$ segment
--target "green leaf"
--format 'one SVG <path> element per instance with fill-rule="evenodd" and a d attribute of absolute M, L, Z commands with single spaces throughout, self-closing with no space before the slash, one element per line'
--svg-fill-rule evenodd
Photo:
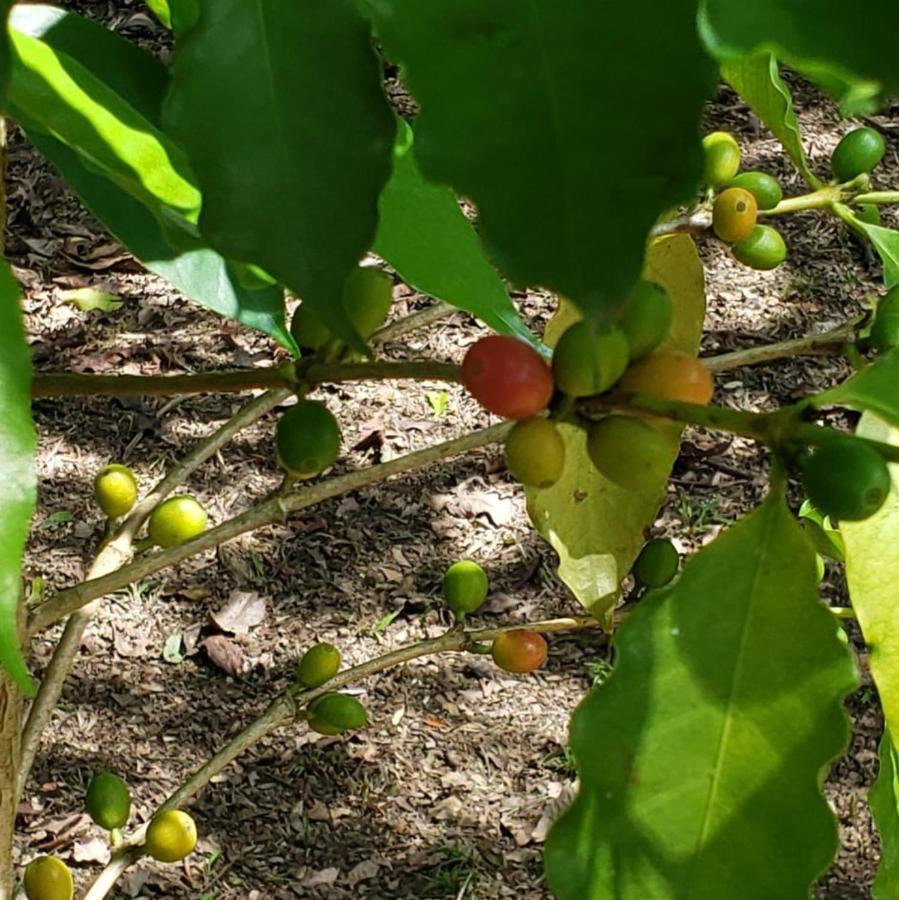
<path fill-rule="evenodd" d="M 61 291 L 58 295 L 63 302 L 72 303 L 76 308 L 83 312 L 99 311 L 104 312 L 113 312 L 119 309 L 123 304 L 119 296 L 102 291 L 95 288 L 87 287 Z"/>
<path fill-rule="evenodd" d="M 442 418 L 446 413 L 449 405 L 449 396 L 447 392 L 443 391 L 428 391 L 425 395 L 428 404 L 431 409 L 434 419 Z"/>
<path fill-rule="evenodd" d="M 843 406 L 858 410 L 869 410 L 877 413 L 895 424 L 899 424 L 899 392 L 895 389 L 899 381 L 899 348 L 889 351 L 836 387 L 817 395 L 811 399 L 812 405 L 818 409 L 830 406 Z"/>
<path fill-rule="evenodd" d="M 422 109 L 416 121 L 416 155 L 426 178 L 449 185 L 478 205 L 480 233 L 504 273 L 520 285 L 542 285 L 572 299 L 588 317 L 599 319 L 618 307 L 640 273 L 648 230 L 662 212 L 692 196 L 699 180 L 702 160 L 699 143 L 686 137 L 697 134 L 701 108 L 714 87 L 714 72 L 698 43 L 692 5 L 636 0 L 626 3 L 543 0 L 367 0 L 387 54 L 401 64 L 403 76 Z M 664 110 L 664 115 L 646 115 L 646 109 Z"/>
<path fill-rule="evenodd" d="M 582 784 L 576 801 L 552 828 L 545 851 L 548 882 L 558 900 L 613 897 L 617 900 L 795 900 L 809 895 L 810 885 L 829 863 L 837 847 L 837 824 L 820 788 L 821 772 L 847 746 L 849 731 L 841 700 L 856 683 L 855 666 L 835 618 L 818 600 L 814 553 L 782 499 L 776 495 L 689 560 L 673 587 L 649 594 L 628 617 L 615 638 L 616 662 L 612 676 L 580 705 L 572 722 L 572 745 Z"/>
<path fill-rule="evenodd" d="M 158 127 L 161 123 L 162 102 L 169 87 L 169 72 L 158 59 L 99 23 L 56 7 L 40 4 L 18 4 L 10 16 L 10 25 L 15 31 L 46 43 L 65 65 L 76 71 L 69 63 L 77 63 L 142 116 Z"/>
<path fill-rule="evenodd" d="M 165 27 L 172 29 L 178 38 L 182 38 L 198 21 L 200 13 L 200 0 L 147 0 L 147 5 Z"/>
<path fill-rule="evenodd" d="M 893 92 L 899 89 L 899 65 L 895 52 L 895 36 L 899 29 L 899 6 L 892 0 L 859 0 L 849 9 L 844 0 L 818 0 L 812 5 L 801 3 L 785 3 L 780 0 L 755 0 L 751 3 L 738 3 L 731 0 L 701 0 L 699 17 L 700 31 L 709 53 L 724 62 L 758 50 L 770 51 L 852 104 L 878 90 L 872 81 Z M 851 31 L 859 23 L 871 23 L 872 27 L 864 29 L 864 39 L 851 39 Z"/>
<path fill-rule="evenodd" d="M 872 889 L 872 897 L 876 900 L 894 900 L 899 894 L 899 775 L 899 760 L 888 728 L 884 728 L 879 751 L 880 766 L 878 777 L 869 792 L 869 801 L 880 839 L 880 864 Z"/>
<path fill-rule="evenodd" d="M 172 18 L 168 0 L 146 0 L 147 6 L 160 22 L 168 29 L 172 29 Z"/>
<path fill-rule="evenodd" d="M 724 78 L 780 142 L 798 170 L 807 183 L 814 187 L 820 186 L 820 182 L 809 167 L 789 89 L 780 76 L 778 62 L 771 53 L 762 52 L 750 54 L 726 61 L 721 68 Z"/>
<path fill-rule="evenodd" d="M 877 225 L 873 225 L 857 220 L 858 225 L 870 239 L 882 261 L 884 273 L 884 280 L 887 287 L 891 288 L 899 284 L 899 231 Z"/>
<path fill-rule="evenodd" d="M 182 151 L 146 118 L 64 48 L 57 49 L 44 41 L 12 29 L 13 57 L 13 75 L 10 90 L 11 114 L 26 128 L 50 135 L 73 150 L 85 166 L 111 180 L 162 218 L 170 215 L 173 210 L 189 219 L 195 218 L 200 207 L 200 195 L 194 185 Z"/>
<path fill-rule="evenodd" d="M 19 287 L 4 262 L 0 261 L 0 462 L 4 475 L 0 483 L 0 664 L 26 693 L 33 694 L 33 686 L 20 647 L 18 629 L 18 613 L 21 595 L 21 566 L 29 525 L 36 501 L 36 479 L 34 467 L 36 440 L 31 417 L 31 355 L 25 336 L 21 313 Z"/>
<path fill-rule="evenodd" d="M 212 310 L 268 334 L 292 352 L 299 353 L 286 327 L 283 292 L 273 287 L 254 291 L 241 284 L 239 273 L 227 260 L 198 241 L 192 226 L 173 209 L 164 209 L 164 223 L 157 219 L 149 209 L 116 182 L 97 172 L 80 154 L 40 130 L 39 124 L 23 121 L 29 139 L 56 168 L 92 213 L 151 271 L 169 281 L 185 295 Z M 167 70 L 153 57 L 96 23 L 56 8 L 39 5 L 17 6 L 11 21 L 22 33 L 46 42 L 61 59 L 71 57 L 93 73 L 129 107 L 153 123 L 158 123 L 163 99 L 169 83 Z"/>
<path fill-rule="evenodd" d="M 846 574 L 851 602 L 869 650 L 869 666 L 879 693 L 886 723 L 895 733 L 899 725 L 899 610 L 899 553 L 896 549 L 899 545 L 899 465 L 891 463 L 892 490 L 884 506 L 872 516 L 862 521 L 842 523 L 841 529 L 846 547 Z M 859 436 L 899 444 L 899 427 L 890 425 L 873 413 L 864 413 L 855 431 Z"/>
<path fill-rule="evenodd" d="M 818 553 L 841 562 L 845 562 L 845 545 L 839 530 L 833 524 L 828 516 L 822 514 L 807 498 L 802 504 L 799 511 L 799 519 L 806 534 Z"/>
<path fill-rule="evenodd" d="M 394 152 L 393 172 L 379 199 L 379 223 L 373 250 L 393 267 L 407 284 L 422 292 L 471 313 L 497 332 L 518 336 L 533 344 L 538 342 L 520 318 L 499 275 L 488 260 L 475 230 L 460 208 L 451 189 L 428 182 L 421 173 L 413 152 L 413 131 L 405 122 L 400 121 Z"/>
<path fill-rule="evenodd" d="M 587 456 L 585 434 L 581 429 L 560 422 L 559 429 L 567 447 L 563 476 L 549 489 L 526 488 L 527 510 L 536 528 L 557 552 L 560 560 L 558 574 L 584 607 L 599 616 L 614 603 L 620 582 L 628 572 L 644 542 L 644 530 L 653 523 L 665 496 L 666 483 L 647 484 L 641 492 L 630 492 L 610 482 L 597 471 Z M 705 312 L 704 272 L 692 238 L 682 233 L 654 241 L 647 256 L 644 276 L 664 286 L 672 298 L 675 316 L 670 331 L 662 347 L 696 354 Z M 545 340 L 550 345 L 578 317 L 566 303 L 548 325 Z M 670 446 L 672 465 L 678 453 L 680 429 L 672 429 Z"/>
<path fill-rule="evenodd" d="M 232 258 L 256 264 L 309 302 L 333 332 L 362 351 L 365 347 L 340 302 L 344 280 L 373 242 L 377 224 L 377 199 L 390 174 L 395 122 L 381 87 L 380 65 L 373 51 L 368 23 L 356 13 L 352 0 L 336 0 L 330 3 L 282 3 L 275 0 L 221 0 L 205 4 L 198 23 L 179 44 L 173 67 L 173 86 L 166 108 L 166 120 L 188 150 L 198 172 L 203 193 L 201 231 L 212 246 Z"/>
<path fill-rule="evenodd" d="M 0 112 L 5 112 L 8 101 L 8 89 L 11 72 L 10 60 L 11 56 L 11 47 L 8 32 L 6 25 L 9 12 L 12 6 L 12 0 L 0 0 Z"/>

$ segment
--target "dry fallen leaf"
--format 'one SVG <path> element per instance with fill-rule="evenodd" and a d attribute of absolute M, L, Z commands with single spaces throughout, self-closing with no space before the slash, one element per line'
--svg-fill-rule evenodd
<path fill-rule="evenodd" d="M 379 863 L 373 860 L 366 860 L 358 864 L 348 873 L 347 878 L 350 886 L 354 888 L 359 882 L 373 878 L 378 875 Z"/>
<path fill-rule="evenodd" d="M 97 836 L 86 840 L 76 842 L 73 847 L 72 858 L 77 862 L 87 862 L 105 864 L 110 860 L 110 849 L 108 841 L 104 838 Z"/>
<path fill-rule="evenodd" d="M 304 878 L 303 882 L 304 886 L 309 887 L 324 885 L 331 885 L 336 882 L 340 874 L 339 869 L 332 867 L 310 873 Z"/>
<path fill-rule="evenodd" d="M 227 674 L 237 677 L 243 673 L 246 663 L 243 652 L 239 646 L 223 635 L 211 635 L 203 640 L 201 644 L 211 662 Z"/>
<path fill-rule="evenodd" d="M 255 592 L 233 591 L 225 605 L 211 616 L 212 621 L 221 631 L 241 635 L 249 633 L 250 629 L 264 622 L 266 611 L 266 600 Z"/>

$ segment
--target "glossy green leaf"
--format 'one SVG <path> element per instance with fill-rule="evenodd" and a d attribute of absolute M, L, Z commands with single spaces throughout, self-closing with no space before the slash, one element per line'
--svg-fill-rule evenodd
<path fill-rule="evenodd" d="M 829 863 L 837 847 L 837 824 L 819 786 L 823 770 L 847 746 L 849 731 L 841 700 L 857 681 L 853 660 L 835 618 L 817 598 L 814 552 L 780 497 L 772 498 L 689 560 L 673 587 L 649 594 L 628 617 L 615 638 L 616 663 L 612 676 L 580 705 L 572 722 L 572 745 L 581 778 L 578 798 L 551 830 L 546 848 L 546 879 L 558 900 L 723 900 L 796 900 L 809 895 L 810 885 Z"/>
<path fill-rule="evenodd" d="M 869 802 L 880 840 L 880 862 L 876 878 L 872 887 L 872 897 L 876 900 L 894 900 L 899 894 L 899 760 L 888 728 L 885 728 L 880 744 L 879 753 L 880 766 L 877 778 L 869 793 Z"/>
<path fill-rule="evenodd" d="M 373 242 L 377 224 L 377 199 L 390 174 L 395 122 L 381 87 L 381 69 L 372 47 L 368 23 L 356 13 L 352 0 L 335 0 L 329 3 L 282 3 L 275 0 L 221 0 L 205 3 L 198 24 L 180 41 L 173 67 L 173 86 L 166 108 L 166 120 L 188 150 L 204 191 L 200 229 L 211 245 L 229 257 L 258 265 L 309 302 L 333 332 L 359 349 L 366 349 L 340 303 L 343 281 Z"/>
<path fill-rule="evenodd" d="M 665 497 L 666 483 L 648 484 L 639 492 L 628 491 L 608 481 L 595 468 L 587 456 L 584 431 L 572 425 L 558 425 L 566 445 L 566 459 L 562 477 L 549 489 L 526 488 L 527 508 L 533 524 L 559 555 L 559 576 L 583 606 L 599 616 L 615 602 L 621 580 L 628 573 L 644 542 L 644 530 L 652 524 Z M 704 272 L 692 238 L 682 233 L 652 242 L 643 274 L 666 288 L 673 301 L 674 315 L 671 329 L 661 347 L 697 354 L 705 309 Z M 567 304 L 550 322 L 544 339 L 553 345 L 560 333 L 578 317 Z M 671 464 L 677 457 L 680 430 L 671 429 Z"/>
<path fill-rule="evenodd" d="M 892 0 L 859 0 L 849 8 L 844 0 L 818 0 L 813 4 L 785 3 L 780 0 L 754 0 L 750 3 L 737 3 L 732 0 L 701 0 L 699 17 L 700 32 L 710 53 L 723 62 L 757 51 L 769 51 L 816 80 L 854 110 L 870 105 L 871 97 L 881 92 L 880 86 L 894 93 L 899 87 L 899 64 L 895 51 L 895 36 L 899 31 L 899 6 Z M 860 23 L 869 23 L 871 27 L 864 28 L 864 39 L 853 39 L 853 30 Z"/>
<path fill-rule="evenodd" d="M 0 665 L 29 694 L 33 693 L 33 686 L 20 647 L 17 623 L 21 592 L 21 564 L 30 521 L 36 501 L 36 479 L 34 465 L 36 441 L 31 415 L 31 355 L 25 336 L 20 307 L 19 287 L 5 263 L 0 260 L 0 462 L 4 475 L 0 483 Z"/>
<path fill-rule="evenodd" d="M 190 220 L 198 214 L 200 199 L 182 151 L 132 105 L 65 49 L 57 49 L 46 41 L 12 29 L 13 73 L 10 89 L 11 114 L 24 126 L 51 136 L 71 149 L 85 166 L 105 176 L 162 218 L 174 211 Z"/>
<path fill-rule="evenodd" d="M 874 362 L 866 366 L 839 385 L 812 398 L 813 405 L 817 408 L 824 408 L 830 406 L 843 406 L 861 411 L 869 410 L 877 413 L 895 424 L 899 424 L 899 392 L 896 387 L 899 382 L 899 349 L 894 349 L 882 355 Z"/>
<path fill-rule="evenodd" d="M 406 123 L 400 122 L 394 153 L 393 173 L 379 199 L 379 223 L 373 249 L 397 271 L 406 283 L 420 291 L 473 314 L 495 331 L 520 337 L 535 344 L 534 336 L 520 318 L 499 275 L 489 262 L 473 226 L 461 210 L 453 193 L 446 187 L 429 182 L 422 176 L 413 152 L 413 131 Z"/>
<path fill-rule="evenodd" d="M 18 110 L 29 139 L 54 166 L 93 214 L 151 271 L 169 281 L 185 295 L 212 310 L 268 334 L 291 351 L 298 352 L 286 327 L 283 292 L 271 286 L 256 291 L 243 286 L 236 271 L 222 256 L 200 243 L 194 227 L 173 209 L 163 208 L 163 222 L 119 183 L 96 171 L 86 158 L 42 130 L 26 110 Z M 117 107 L 126 106 L 155 125 L 159 122 L 163 97 L 168 87 L 168 72 L 156 59 L 99 24 L 58 8 L 35 4 L 15 8 L 12 18 L 13 27 L 23 34 L 44 42 L 61 58 L 72 59 L 89 71 L 118 97 Z"/>
<path fill-rule="evenodd" d="M 724 78 L 780 142 L 798 170 L 807 183 L 814 187 L 820 186 L 820 182 L 809 167 L 792 101 L 791 93 L 781 77 L 777 60 L 771 53 L 763 52 L 739 57 L 722 63 L 721 71 Z"/>
<path fill-rule="evenodd" d="M 871 241 L 883 264 L 884 280 L 887 287 L 891 288 L 899 284 L 899 231 L 877 225 L 873 225 L 859 221 L 858 224 Z"/>
<path fill-rule="evenodd" d="M 648 230 L 662 212 L 692 196 L 701 175 L 700 142 L 684 139 L 697 133 L 702 105 L 713 89 L 715 73 L 698 45 L 694 6 L 678 3 L 533 0 L 368 0 L 387 55 L 401 63 L 403 77 L 422 108 L 416 122 L 416 155 L 426 178 L 449 185 L 478 205 L 479 231 L 501 269 L 515 284 L 544 286 L 572 299 L 589 316 L 599 320 L 618 307 L 640 273 Z M 664 110 L 664 115 L 646 115 L 647 109 Z"/>
<path fill-rule="evenodd" d="M 885 719 L 895 734 L 899 726 L 899 577 L 899 493 L 899 465 L 891 464 L 892 490 L 884 506 L 872 516 L 860 522 L 843 522 L 841 529 L 846 547 L 846 574 L 851 602 L 869 650 L 869 666 L 879 693 Z M 899 445 L 899 427 L 890 425 L 872 413 L 864 413 L 857 427 L 857 435 Z"/>
<path fill-rule="evenodd" d="M 162 103 L 169 86 L 169 76 L 165 67 L 158 59 L 99 23 L 57 7 L 41 4 L 18 4 L 10 16 L 10 25 L 16 32 L 42 41 L 73 73 L 75 64 L 81 66 L 94 79 L 113 92 L 130 107 L 157 127 L 161 124 Z"/>

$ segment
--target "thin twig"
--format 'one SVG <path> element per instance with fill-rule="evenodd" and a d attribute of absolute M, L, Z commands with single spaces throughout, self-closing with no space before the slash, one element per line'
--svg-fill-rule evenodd
<path fill-rule="evenodd" d="M 650 238 L 654 238 L 672 234 L 685 233 L 695 235 L 703 234 L 711 228 L 711 216 L 706 210 L 688 215 L 657 223 L 650 231 Z"/>
<path fill-rule="evenodd" d="M 32 399 L 86 395 L 94 396 L 179 395 L 203 393 L 230 393 L 292 386 L 296 384 L 293 362 L 277 367 L 261 367 L 170 375 L 127 375 L 57 372 L 35 373 L 32 384 Z"/>
<path fill-rule="evenodd" d="M 203 440 L 170 469 L 163 479 L 138 503 L 124 521 L 101 547 L 88 573 L 88 579 L 98 579 L 122 568 L 131 557 L 133 540 L 147 517 L 158 503 L 185 481 L 204 462 L 213 456 L 240 430 L 247 427 L 291 395 L 291 390 L 281 388 L 267 392 L 246 404 L 226 422 Z M 21 798 L 36 755 L 42 734 L 57 703 L 65 680 L 81 645 L 85 630 L 97 611 L 100 597 L 73 611 L 55 648 L 36 696 L 30 707 L 22 732 L 22 750 L 17 781 L 17 796 Z"/>
<path fill-rule="evenodd" d="M 385 361 L 376 360 L 368 362 L 355 362 L 333 363 L 312 362 L 305 368 L 300 368 L 300 382 L 310 385 L 373 379 L 385 380 L 398 379 L 457 381 L 460 379 L 460 365 L 431 360 Z"/>
<path fill-rule="evenodd" d="M 260 367 L 218 372 L 203 372 L 171 376 L 143 375 L 118 375 L 71 373 L 37 373 L 34 377 L 32 399 L 83 395 L 88 396 L 178 395 L 204 393 L 237 393 L 260 388 L 293 389 L 328 382 L 340 382 L 373 379 L 401 379 L 458 381 L 459 365 L 431 360 L 340 362 L 322 362 L 312 357 L 308 363 L 290 364 L 276 368 Z"/>
<path fill-rule="evenodd" d="M 320 695 L 360 681 L 373 675 L 421 657 L 450 652 L 467 652 L 475 643 L 491 641 L 504 632 L 523 629 L 545 633 L 564 632 L 588 629 L 602 629 L 601 623 L 590 615 L 513 624 L 467 631 L 460 628 L 454 628 L 437 637 L 406 645 L 340 672 L 326 684 L 312 690 L 298 691 L 294 685 L 289 686 L 270 703 L 262 713 L 185 780 L 158 808 L 154 814 L 179 807 L 201 790 L 237 757 L 271 732 L 295 722 L 299 715 L 299 710 Z M 146 824 L 136 830 L 126 845 L 115 851 L 110 861 L 85 895 L 84 900 L 101 900 L 106 897 L 120 875 L 143 855 L 143 845 L 146 829 Z"/>
<path fill-rule="evenodd" d="M 433 446 L 424 448 L 383 463 L 335 477 L 288 495 L 274 494 L 235 517 L 205 532 L 193 540 L 138 560 L 104 577 L 86 581 L 62 591 L 33 609 L 28 624 L 30 635 L 45 628 L 93 600 L 106 595 L 240 535 L 266 525 L 285 520 L 287 516 L 331 498 L 356 490 L 392 477 L 503 439 L 512 424 L 504 422 Z"/>
<path fill-rule="evenodd" d="M 854 334 L 862 317 L 859 317 L 821 334 L 792 339 L 702 358 L 702 362 L 713 372 L 721 372 L 747 366 L 757 365 L 779 359 L 805 355 L 838 354 Z"/>
<path fill-rule="evenodd" d="M 416 330 L 433 324 L 459 311 L 457 308 L 442 302 L 437 302 L 400 319 L 387 323 L 373 334 L 370 339 L 371 344 L 379 344 L 388 342 Z"/>

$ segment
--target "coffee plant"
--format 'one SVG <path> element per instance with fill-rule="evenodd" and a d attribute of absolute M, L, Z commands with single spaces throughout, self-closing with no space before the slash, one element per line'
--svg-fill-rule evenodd
<path fill-rule="evenodd" d="M 11 864 L 15 818 L 41 738 L 86 630 L 103 598 L 210 548 L 338 495 L 506 439 L 509 471 L 523 484 L 533 525 L 559 555 L 558 575 L 585 609 L 582 617 L 483 627 L 476 620 L 489 585 L 475 560 L 461 561 L 447 572 L 443 589 L 456 621 L 445 633 L 344 669 L 336 646 L 300 647 L 295 678 L 260 714 L 166 798 L 146 824 L 131 824 L 129 788 L 116 773 L 96 773 L 86 796 L 87 812 L 111 835 L 112 857 L 85 892 L 87 900 L 106 897 L 127 867 L 146 854 L 163 863 L 184 859 L 197 843 L 197 826 L 183 807 L 238 755 L 275 729 L 301 725 L 332 736 L 367 726 L 367 710 L 342 688 L 414 658 L 436 653 L 481 653 L 509 672 L 528 673 L 543 665 L 554 632 L 598 628 L 614 634 L 615 669 L 573 712 L 570 740 L 580 777 L 579 794 L 548 835 L 546 881 L 559 900 L 780 900 L 805 898 L 838 849 L 836 821 L 821 791 L 823 775 L 850 738 L 843 700 L 859 679 L 842 620 L 858 618 L 887 725 L 871 805 L 883 841 L 877 900 L 899 897 L 899 822 L 893 730 L 899 729 L 899 348 L 899 232 L 880 224 L 880 206 L 899 203 L 899 192 L 877 182 L 885 140 L 875 128 L 847 128 L 826 172 L 811 167 L 780 65 L 816 81 L 850 116 L 872 113 L 899 91 L 899 5 L 882 0 L 788 4 L 773 0 L 673 2 L 422 0 L 153 0 L 147 4 L 175 39 L 165 63 L 101 25 L 58 7 L 0 2 L 0 107 L 111 233 L 148 269 L 198 304 L 269 336 L 271 365 L 175 376 L 32 372 L 15 280 L 6 266 L 0 274 L 0 900 L 11 898 L 20 881 L 29 900 L 71 899 L 73 877 L 62 860 L 38 856 L 20 873 Z M 33 398 L 254 391 L 264 391 L 187 452 L 156 485 L 146 486 L 116 460 L 96 474 L 95 495 L 108 527 L 86 578 L 25 608 L 20 569 L 36 494 Z M 808 209 L 839 220 L 882 260 L 884 289 L 867 314 L 801 339 L 698 359 L 706 299 L 696 240 L 724 241 L 740 264 L 768 271 L 790 256 L 777 222 Z M 371 467 L 329 477 L 342 443 L 334 412 L 308 396 L 318 385 L 359 379 L 458 380 L 500 423 Z M 759 507 L 683 562 L 669 543 L 645 540 L 660 508 L 685 425 L 758 440 L 768 450 L 769 491 Z M 269 497 L 211 528 L 203 505 L 182 490 L 187 477 L 243 429 L 285 405 L 274 437 L 284 482 Z M 855 371 L 845 382 L 767 414 L 712 404 L 714 374 L 783 356 L 845 354 Z M 726 131 L 702 136 L 699 118 L 722 79 L 781 143 L 808 190 L 788 198 L 769 172 L 741 170 L 741 147 Z M 383 338 L 434 324 L 448 308 L 465 310 L 494 332 L 467 349 L 463 361 L 379 359 Z M 532 335 L 511 301 L 508 286 L 543 288 L 559 296 L 559 308 L 543 335 Z M 818 597 L 820 553 L 845 563 L 852 609 L 832 609 Z M 392 276 L 447 306 L 387 323 Z M 31 639 L 59 622 L 65 626 L 39 682 L 27 665 Z M 419 110 L 408 122 L 388 102 L 385 85 L 396 73 Z M 791 479 L 809 499 L 800 511 L 787 501 Z M 858 421 L 853 434 L 830 422 Z"/>

